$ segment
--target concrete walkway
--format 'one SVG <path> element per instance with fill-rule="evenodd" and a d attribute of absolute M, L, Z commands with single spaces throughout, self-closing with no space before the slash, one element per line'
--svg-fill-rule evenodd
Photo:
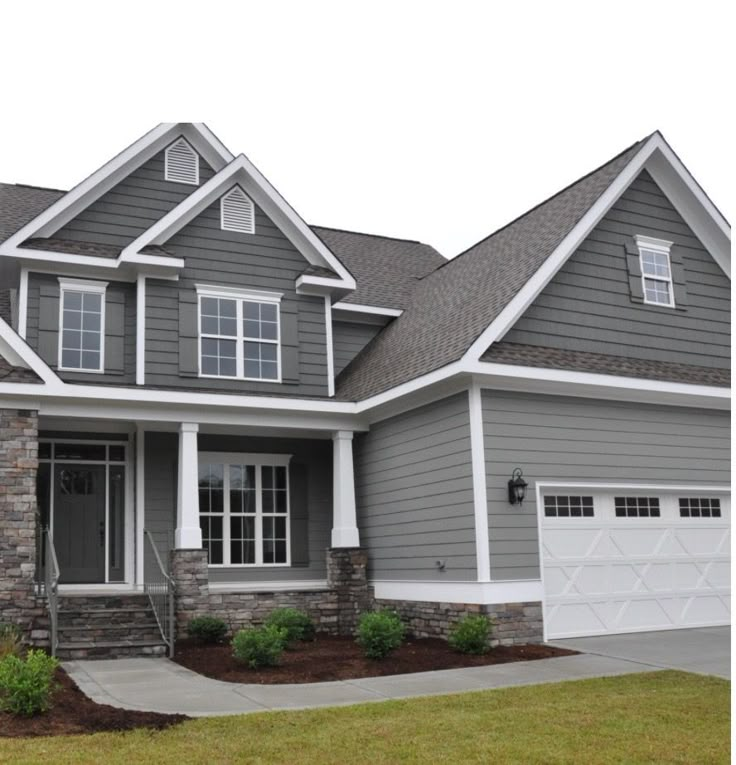
<path fill-rule="evenodd" d="M 164 658 L 145 658 L 66 662 L 64 667 L 80 688 L 96 702 L 131 709 L 202 716 L 232 715 L 258 711 L 325 707 L 421 696 L 628 674 L 659 669 L 636 662 L 603 656 L 583 654 L 532 661 L 478 667 L 310 684 L 268 685 L 231 683 L 209 679 Z"/>

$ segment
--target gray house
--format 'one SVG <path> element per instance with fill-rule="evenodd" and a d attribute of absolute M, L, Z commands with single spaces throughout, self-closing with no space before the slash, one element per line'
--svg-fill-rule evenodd
<path fill-rule="evenodd" d="M 233 627 L 260 621 L 275 605 L 294 605 L 312 612 L 325 630 L 349 632 L 359 611 L 382 604 L 398 609 L 418 635 L 441 635 L 465 612 L 492 613 L 500 642 L 727 624 L 729 617 L 730 227 L 660 134 L 649 136 L 450 261 L 423 243 L 308 225 L 243 154 L 235 156 L 201 123 L 160 124 L 68 192 L 0 183 L 0 620 L 12 620 L 66 657 L 163 652 L 198 612 L 222 615 Z"/>

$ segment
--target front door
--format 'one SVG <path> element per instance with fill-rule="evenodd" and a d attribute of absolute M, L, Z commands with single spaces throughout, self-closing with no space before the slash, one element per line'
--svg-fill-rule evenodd
<path fill-rule="evenodd" d="M 59 566 L 61 583 L 100 583 L 105 581 L 105 542 L 106 470 L 104 465 L 57 464 L 55 468 L 54 485 L 54 513 L 53 528 L 54 540 Z"/>

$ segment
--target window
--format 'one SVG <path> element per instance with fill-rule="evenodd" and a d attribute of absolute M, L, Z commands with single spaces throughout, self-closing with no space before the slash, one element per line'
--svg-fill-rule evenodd
<path fill-rule="evenodd" d="M 640 517 L 638 518 L 660 517 L 660 509 L 659 498 L 655 497 L 615 497 L 614 501 L 616 517 Z"/>
<path fill-rule="evenodd" d="M 105 294 L 107 283 L 93 282 L 60 278 L 60 311 L 59 356 L 58 365 L 60 369 L 99 372 L 104 370 L 104 334 Z"/>
<path fill-rule="evenodd" d="M 199 285 L 200 376 L 234 378 L 247 380 L 280 382 L 280 294 L 239 290 L 224 291 Z"/>
<path fill-rule="evenodd" d="M 208 551 L 209 565 L 261 566 L 289 564 L 289 518 L 288 455 L 219 455 L 215 453 L 201 453 L 199 469 L 199 492 L 200 522 L 204 546 Z"/>
<path fill-rule="evenodd" d="M 671 242 L 640 236 L 636 236 L 636 240 L 639 251 L 643 290 L 645 303 L 670 307 L 674 307 L 674 300 L 670 256 Z"/>
<path fill-rule="evenodd" d="M 685 518 L 721 518 L 721 512 L 720 499 L 716 498 L 693 497 L 681 498 L 679 500 L 680 517 Z"/>
<path fill-rule="evenodd" d="M 594 517 L 593 496 L 544 496 L 544 508 L 546 517 Z"/>
<path fill-rule="evenodd" d="M 236 186 L 221 198 L 221 228 L 224 230 L 251 234 L 255 233 L 254 204 L 239 186 Z"/>
<path fill-rule="evenodd" d="M 165 149 L 165 180 L 193 185 L 199 185 L 199 156 L 184 138 L 180 138 Z"/>

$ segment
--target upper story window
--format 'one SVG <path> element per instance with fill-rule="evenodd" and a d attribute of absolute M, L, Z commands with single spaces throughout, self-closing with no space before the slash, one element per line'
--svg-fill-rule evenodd
<path fill-rule="evenodd" d="M 253 203 L 239 186 L 236 186 L 221 198 L 221 226 L 222 230 L 232 231 L 251 234 L 255 233 L 255 219 Z"/>
<path fill-rule="evenodd" d="M 184 138 L 180 138 L 165 149 L 165 180 L 194 185 L 199 185 L 199 156 Z"/>
<path fill-rule="evenodd" d="M 670 254 L 671 242 L 637 235 L 635 238 L 639 251 L 644 299 L 644 303 L 669 307 L 674 307 L 674 298 Z"/>
<path fill-rule="evenodd" d="M 78 370 L 92 372 L 102 372 L 104 368 L 104 342 L 105 296 L 107 283 L 59 278 L 60 290 L 59 354 L 58 365 L 61 370 Z"/>
<path fill-rule="evenodd" d="M 197 285 L 199 313 L 200 376 L 220 377 L 259 381 L 281 382 L 280 337 L 280 293 L 209 287 L 204 285 Z"/>

